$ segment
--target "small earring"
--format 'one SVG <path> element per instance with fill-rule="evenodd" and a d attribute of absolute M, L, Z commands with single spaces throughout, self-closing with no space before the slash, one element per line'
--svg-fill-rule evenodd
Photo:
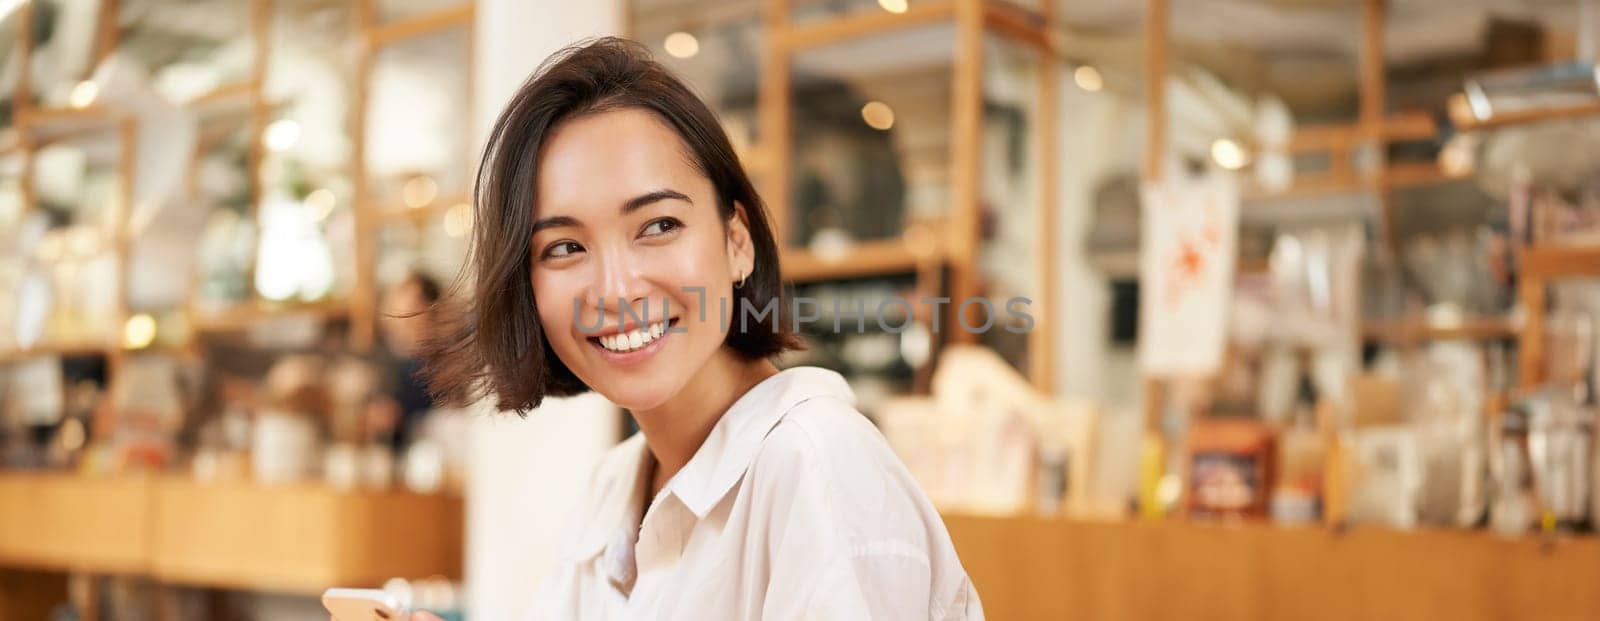
<path fill-rule="evenodd" d="M 736 284 L 735 282 L 734 289 L 741 289 L 744 284 L 748 274 L 743 274 L 740 278 Z"/>

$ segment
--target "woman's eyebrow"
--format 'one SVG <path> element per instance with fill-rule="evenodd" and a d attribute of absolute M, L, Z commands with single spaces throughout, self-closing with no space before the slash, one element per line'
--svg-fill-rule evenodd
<path fill-rule="evenodd" d="M 562 227 L 581 227 L 580 223 L 574 218 L 569 216 L 552 216 L 536 220 L 533 225 L 530 235 L 536 234 L 544 229 Z"/>
<path fill-rule="evenodd" d="M 621 209 L 621 214 L 626 215 L 643 207 L 662 200 L 679 200 L 693 204 L 692 200 L 682 193 L 668 189 L 660 189 L 633 198 L 624 203 Z"/>

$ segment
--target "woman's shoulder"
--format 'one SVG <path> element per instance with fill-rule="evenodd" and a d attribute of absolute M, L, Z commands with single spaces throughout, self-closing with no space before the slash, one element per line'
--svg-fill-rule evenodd
<path fill-rule="evenodd" d="M 855 405 L 853 394 L 826 393 L 811 396 L 792 405 L 768 433 L 751 465 L 750 482 L 759 488 L 819 495 L 836 507 L 867 505 L 900 507 L 910 515 L 930 511 L 931 507 L 914 478 L 895 454 L 880 431 Z"/>
<path fill-rule="evenodd" d="M 788 398 L 782 400 L 782 413 L 763 441 L 757 460 L 781 460 L 792 466 L 805 464 L 826 465 L 840 459 L 894 459 L 882 435 L 867 417 L 857 409 L 855 396 L 841 375 L 830 370 L 812 367 L 800 367 L 787 370 L 783 373 L 790 376 Z"/>

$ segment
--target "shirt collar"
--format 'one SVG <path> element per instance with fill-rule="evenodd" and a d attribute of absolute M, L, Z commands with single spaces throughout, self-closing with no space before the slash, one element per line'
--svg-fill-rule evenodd
<path fill-rule="evenodd" d="M 650 456 L 642 434 L 635 433 L 616 447 L 608 454 L 592 484 L 599 489 L 599 494 L 585 512 L 589 519 L 583 526 L 572 553 L 578 558 L 590 558 L 600 553 L 615 538 L 634 532 L 630 525 L 638 525 L 643 513 L 642 499 L 647 483 L 645 476 Z"/>
<path fill-rule="evenodd" d="M 817 367 L 795 367 L 781 371 L 757 384 L 735 401 L 717 422 L 696 454 L 667 484 L 662 493 L 674 496 L 700 520 L 738 483 L 754 459 L 765 437 L 789 411 L 801 403 L 817 397 L 835 397 L 854 407 L 855 397 L 844 378 L 835 372 Z M 642 434 L 637 432 L 614 450 L 595 483 L 600 489 L 600 495 L 589 513 L 593 518 L 583 529 L 576 548 L 578 558 L 590 558 L 602 552 L 613 540 L 633 533 L 643 514 L 644 477 L 651 459 Z"/>
<path fill-rule="evenodd" d="M 739 481 L 755 457 L 768 432 L 794 407 L 812 398 L 832 396 L 839 398 L 854 406 L 855 398 L 848 385 L 839 373 L 816 367 L 794 367 L 780 372 L 756 385 L 735 401 L 714 427 L 696 454 L 667 484 L 667 489 L 701 520 Z"/>

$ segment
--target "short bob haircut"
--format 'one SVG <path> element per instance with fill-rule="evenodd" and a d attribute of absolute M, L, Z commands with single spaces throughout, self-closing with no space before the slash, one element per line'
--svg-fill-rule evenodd
<path fill-rule="evenodd" d="M 474 188 L 475 222 L 467 263 L 435 313 L 439 328 L 424 347 L 422 376 L 437 400 L 460 405 L 492 394 L 499 409 L 527 413 L 548 396 L 569 396 L 589 390 L 551 350 L 540 323 L 531 278 L 532 263 L 531 232 L 534 219 L 539 157 L 544 142 L 562 122 L 592 114 L 630 108 L 652 111 L 679 135 L 686 149 L 686 155 L 713 183 L 724 224 L 736 216 L 736 203 L 743 206 L 754 249 L 754 268 L 730 301 L 736 312 L 747 303 L 759 310 L 775 303 L 776 311 L 744 325 L 734 320 L 724 344 L 746 359 L 764 359 L 804 345 L 787 327 L 778 250 L 766 210 L 713 112 L 669 70 L 653 60 L 644 45 L 608 36 L 585 41 L 553 54 L 515 93 L 494 124 L 484 150 Z"/>

